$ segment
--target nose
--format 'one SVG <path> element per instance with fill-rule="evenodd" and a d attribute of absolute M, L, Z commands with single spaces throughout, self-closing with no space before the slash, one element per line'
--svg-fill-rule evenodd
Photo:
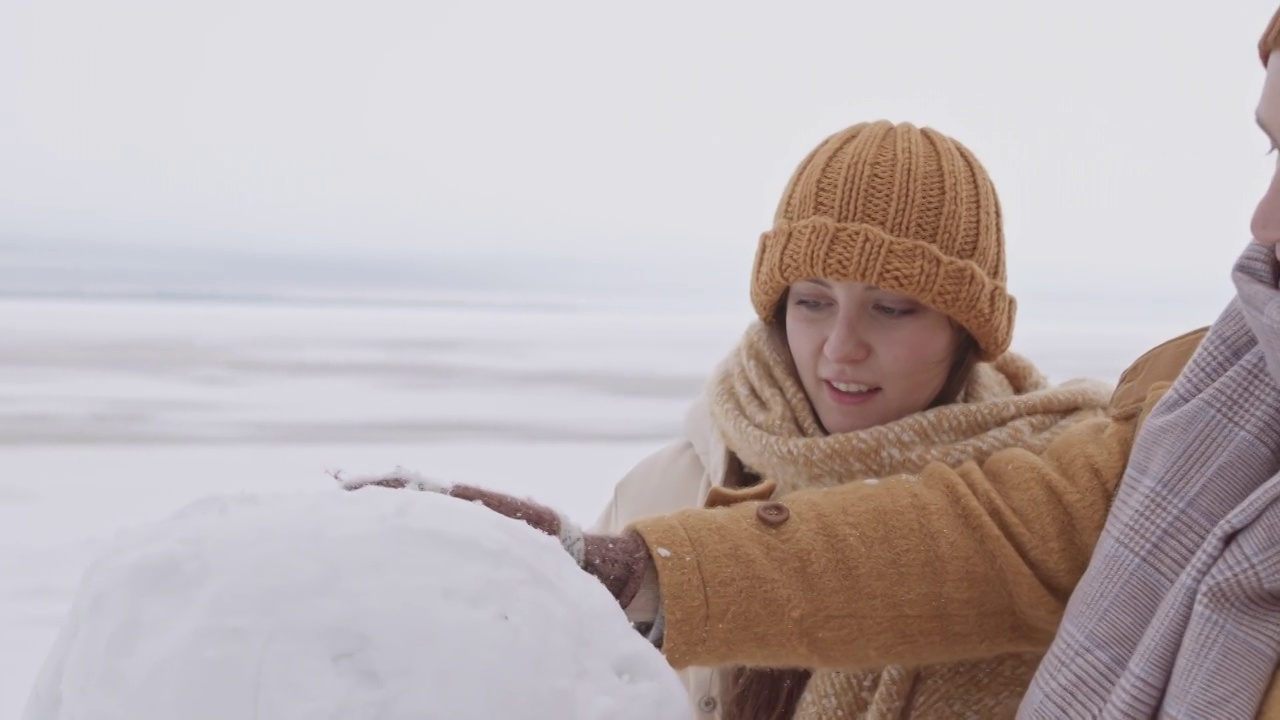
<path fill-rule="evenodd" d="M 1280 243 L 1280 160 L 1269 187 L 1257 206 L 1251 224 L 1251 228 L 1254 239 L 1260 242 L 1270 244 Z"/>
<path fill-rule="evenodd" d="M 839 364 L 855 363 L 864 360 L 870 355 L 871 349 L 864 327 L 865 320 L 857 310 L 839 313 L 824 346 L 824 353 L 831 362 Z"/>

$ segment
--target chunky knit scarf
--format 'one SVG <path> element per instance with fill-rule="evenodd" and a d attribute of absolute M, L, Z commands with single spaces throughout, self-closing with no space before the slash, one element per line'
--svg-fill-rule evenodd
<path fill-rule="evenodd" d="M 1074 421 L 1102 415 L 1112 390 L 1100 382 L 1076 381 L 1054 388 L 1027 359 L 1009 352 L 990 363 L 978 363 L 958 403 L 926 410 L 891 423 L 856 432 L 832 435 L 823 432 L 779 338 L 765 326 L 756 322 L 718 370 L 709 387 L 709 409 L 713 423 L 728 447 L 749 470 L 777 482 L 779 494 L 806 488 L 916 473 L 930 462 L 939 461 L 954 466 L 968 460 L 981 461 L 1002 448 L 1019 447 L 1038 453 Z M 889 667 L 871 672 L 816 671 L 812 676 L 794 718 L 800 720 L 960 717 L 1011 717 L 1034 671 L 1036 657 L 1017 657 L 928 668 Z"/>

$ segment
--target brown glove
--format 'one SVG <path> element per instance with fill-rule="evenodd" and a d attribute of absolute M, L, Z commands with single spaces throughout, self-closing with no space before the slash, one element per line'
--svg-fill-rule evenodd
<path fill-rule="evenodd" d="M 346 478 L 339 472 L 331 473 L 344 490 L 355 490 L 372 486 L 440 493 L 479 504 L 506 517 L 521 521 L 546 534 L 556 537 L 582 568 L 602 582 L 625 610 L 639 591 L 647 575 L 654 572 L 648 549 L 643 540 L 637 533 L 629 531 L 621 535 L 587 534 L 565 516 L 551 508 L 529 500 L 468 485 L 447 485 L 399 468 L 394 472 L 378 476 Z"/>

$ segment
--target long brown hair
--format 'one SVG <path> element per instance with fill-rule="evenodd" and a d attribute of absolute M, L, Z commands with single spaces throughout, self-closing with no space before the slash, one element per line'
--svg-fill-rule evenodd
<path fill-rule="evenodd" d="M 791 720 L 812 674 L 810 669 L 785 668 L 738 668 L 728 669 L 722 681 L 723 720 Z M 959 335 L 956 352 L 946 381 L 929 407 L 938 407 L 956 402 L 961 396 L 978 361 L 978 345 L 970 333 L 956 324 Z M 748 487 L 760 482 L 760 477 L 746 469 L 736 455 L 730 454 L 724 483 L 731 487 Z M 775 309 L 772 326 L 783 350 L 787 349 L 785 318 L 788 292 L 784 294 Z"/>

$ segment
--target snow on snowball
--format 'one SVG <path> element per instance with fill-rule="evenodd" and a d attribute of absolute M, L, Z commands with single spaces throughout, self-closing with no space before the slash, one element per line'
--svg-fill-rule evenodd
<path fill-rule="evenodd" d="M 688 697 L 664 658 L 628 625 L 612 597 L 595 579 L 578 569 L 557 541 L 475 505 L 440 495 L 371 488 L 352 493 L 217 497 L 195 503 L 166 520 L 120 534 L 86 572 L 68 618 L 46 660 L 28 700 L 23 720 L 606 720 L 661 720 L 692 717 Z"/>

